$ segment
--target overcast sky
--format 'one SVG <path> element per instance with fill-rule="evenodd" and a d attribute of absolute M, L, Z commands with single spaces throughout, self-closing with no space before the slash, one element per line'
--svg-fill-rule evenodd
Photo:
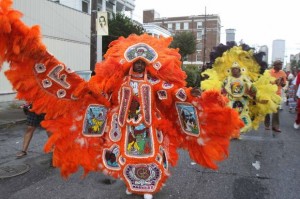
<path fill-rule="evenodd" d="M 224 43 L 226 38 L 225 29 L 231 28 L 236 29 L 236 41 L 238 42 L 242 40 L 251 46 L 267 45 L 269 48 L 270 54 L 272 49 L 272 41 L 276 39 L 283 39 L 286 43 L 286 56 L 300 52 L 300 22 L 298 22 L 300 18 L 300 10 L 297 1 L 293 0 L 278 1 L 258 0 L 245 1 L 239 0 L 185 0 L 181 1 L 167 0 L 135 0 L 136 7 L 133 16 L 138 21 L 142 22 L 143 10 L 152 9 L 159 13 L 161 17 L 189 16 L 192 15 L 204 15 L 206 6 L 206 14 L 217 14 L 220 16 L 222 28 L 221 33 L 221 42 Z M 269 60 L 271 59 L 271 55 L 269 55 Z"/>

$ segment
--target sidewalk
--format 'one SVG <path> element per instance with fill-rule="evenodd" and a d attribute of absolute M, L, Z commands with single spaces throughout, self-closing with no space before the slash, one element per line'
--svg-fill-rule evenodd
<path fill-rule="evenodd" d="M 0 103 L 0 129 L 3 128 L 10 126 L 15 124 L 22 123 L 26 122 L 26 116 L 23 112 L 23 110 L 18 107 L 24 103 L 24 101 L 13 100 L 15 101 L 1 102 Z"/>

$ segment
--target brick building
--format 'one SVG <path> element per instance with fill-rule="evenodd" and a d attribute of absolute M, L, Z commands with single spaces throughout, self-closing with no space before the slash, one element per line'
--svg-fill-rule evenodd
<path fill-rule="evenodd" d="M 173 35 L 179 32 L 185 31 L 189 31 L 193 32 L 197 40 L 197 49 L 195 53 L 184 58 L 184 63 L 197 64 L 201 65 L 209 61 L 209 55 L 213 47 L 218 45 L 220 42 L 220 38 L 221 26 L 220 17 L 217 15 L 195 15 L 191 16 L 171 17 L 167 17 L 161 18 L 157 12 L 153 10 L 143 10 L 143 24 L 154 24 L 164 28 L 171 32 Z"/>

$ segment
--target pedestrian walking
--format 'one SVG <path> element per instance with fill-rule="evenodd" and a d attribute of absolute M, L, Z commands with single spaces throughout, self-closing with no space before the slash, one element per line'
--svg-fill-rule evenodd
<path fill-rule="evenodd" d="M 21 107 L 26 115 L 27 115 L 27 122 L 26 120 L 27 127 L 24 134 L 23 141 L 22 149 L 16 155 L 17 158 L 21 158 L 27 155 L 28 148 L 30 144 L 31 140 L 33 136 L 34 131 L 39 127 L 41 122 L 44 118 L 44 114 L 37 114 L 31 111 L 30 109 L 32 108 L 32 104 L 27 103 L 21 106 Z M 47 133 L 48 137 L 50 137 L 50 133 L 48 131 Z"/>
<path fill-rule="evenodd" d="M 276 60 L 273 64 L 273 69 L 270 70 L 270 75 L 277 79 L 273 82 L 273 84 L 277 85 L 277 95 L 281 96 L 282 88 L 283 87 L 286 85 L 286 73 L 282 70 L 283 62 L 280 60 Z M 276 132 L 280 133 L 281 131 L 279 127 L 280 125 L 279 114 L 279 110 L 278 108 L 277 112 L 271 114 L 267 114 L 265 118 L 265 128 L 266 130 L 270 130 L 270 126 L 272 126 L 272 130 Z"/>

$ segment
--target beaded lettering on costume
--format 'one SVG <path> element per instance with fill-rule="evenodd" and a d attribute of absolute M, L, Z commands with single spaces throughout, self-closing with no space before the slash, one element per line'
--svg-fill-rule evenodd
<path fill-rule="evenodd" d="M 74 99 L 74 97 L 72 97 L 72 93 L 76 87 L 72 87 L 70 83 L 67 79 L 69 74 L 73 73 L 70 69 L 66 68 L 63 64 L 59 64 L 53 67 L 48 67 L 43 63 L 36 63 L 33 69 L 35 76 L 37 80 L 44 89 L 50 94 L 54 95 L 59 98 L 70 99 Z"/>

